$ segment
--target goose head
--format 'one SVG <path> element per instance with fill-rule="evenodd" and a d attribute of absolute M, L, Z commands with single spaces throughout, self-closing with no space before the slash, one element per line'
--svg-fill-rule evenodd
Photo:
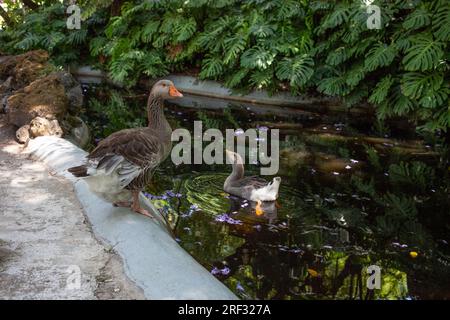
<path fill-rule="evenodd" d="M 277 194 L 281 183 L 281 177 L 274 177 L 272 181 L 268 184 L 269 191 L 276 192 Z"/>
<path fill-rule="evenodd" d="M 234 165 L 236 164 L 239 165 L 243 165 L 243 160 L 241 156 L 237 153 L 231 151 L 227 149 L 225 150 L 227 158 L 229 162 L 230 163 Z"/>
<path fill-rule="evenodd" d="M 161 80 L 157 82 L 156 82 L 153 87 L 151 91 L 151 95 L 155 97 L 159 97 L 163 99 L 174 99 L 183 97 L 183 94 L 182 94 L 177 90 L 172 81 L 168 80 Z"/>

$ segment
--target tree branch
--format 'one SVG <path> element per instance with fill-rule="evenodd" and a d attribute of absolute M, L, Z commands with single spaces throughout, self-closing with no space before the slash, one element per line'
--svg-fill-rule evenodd
<path fill-rule="evenodd" d="M 0 15 L 8 26 L 12 26 L 13 24 L 13 22 L 6 11 L 0 6 Z"/>
<path fill-rule="evenodd" d="M 39 7 L 38 5 L 31 0 L 22 0 L 21 2 L 26 6 L 31 9 L 33 10 L 37 10 Z"/>

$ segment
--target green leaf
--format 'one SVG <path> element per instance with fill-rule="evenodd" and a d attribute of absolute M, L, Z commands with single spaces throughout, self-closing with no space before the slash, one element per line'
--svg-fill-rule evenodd
<path fill-rule="evenodd" d="M 339 96 L 348 94 L 350 90 L 346 84 L 346 80 L 344 76 L 333 76 L 335 77 L 331 77 L 321 80 L 319 84 L 317 89 L 321 92 L 325 94 L 334 96 L 335 95 Z"/>
<path fill-rule="evenodd" d="M 419 102 L 423 107 L 428 108 L 436 108 L 442 106 L 448 101 L 448 97 L 450 94 L 450 90 L 448 86 L 444 86 L 446 87 L 441 87 L 437 90 L 429 90 L 425 91 L 423 96 L 420 100 Z"/>
<path fill-rule="evenodd" d="M 431 22 L 431 13 L 424 8 L 419 8 L 415 10 L 409 15 L 407 17 L 403 23 L 403 27 L 406 29 L 411 29 L 413 30 L 421 28 L 425 26 L 428 26 Z"/>
<path fill-rule="evenodd" d="M 268 87 L 271 82 L 273 77 L 273 73 L 270 67 L 266 69 L 262 70 L 257 70 L 252 73 L 249 80 L 250 84 L 258 89 L 262 89 L 263 88 Z"/>
<path fill-rule="evenodd" d="M 438 40 L 445 41 L 450 41 L 450 3 L 446 0 L 442 1 L 439 1 L 437 5 L 437 12 L 433 17 L 432 28 L 435 36 Z"/>
<path fill-rule="evenodd" d="M 196 31 L 197 26 L 196 22 L 194 18 L 189 18 L 188 20 L 184 20 L 176 24 L 174 28 L 175 42 L 180 42 L 188 40 Z"/>
<path fill-rule="evenodd" d="M 346 61 L 351 58 L 353 53 L 353 49 L 352 48 L 344 47 L 339 47 L 333 51 L 327 56 L 326 63 L 333 66 L 336 66 Z"/>
<path fill-rule="evenodd" d="M 291 86 L 297 87 L 304 86 L 311 77 L 314 71 L 313 69 L 314 63 L 312 58 L 306 54 L 303 54 L 293 58 L 284 58 L 278 65 L 276 72 L 276 76 L 281 80 L 289 80 Z"/>
<path fill-rule="evenodd" d="M 400 162 L 400 164 L 394 164 L 390 165 L 389 170 L 389 179 L 392 184 L 401 187 L 408 185 L 415 188 L 419 187 L 423 192 L 430 183 L 430 177 L 434 177 L 434 169 L 421 162 L 414 161 L 410 163 Z"/>
<path fill-rule="evenodd" d="M 388 101 L 388 105 L 390 108 L 390 115 L 400 115 L 398 116 L 404 115 L 413 110 L 415 105 L 411 100 L 411 99 L 403 94 L 402 90 L 400 85 L 395 85 L 391 90 L 392 93 L 389 97 Z"/>
<path fill-rule="evenodd" d="M 141 59 L 142 63 L 143 73 L 151 77 L 157 77 L 162 76 L 168 74 L 168 70 L 167 65 L 156 52 L 149 52 Z"/>
<path fill-rule="evenodd" d="M 244 68 L 234 73 L 229 77 L 227 79 L 225 83 L 227 87 L 232 88 L 233 88 L 237 87 L 248 74 L 249 73 L 249 69 Z"/>
<path fill-rule="evenodd" d="M 160 23 L 159 21 L 154 21 L 152 20 L 148 22 L 147 23 L 143 28 L 141 32 L 141 40 L 145 43 L 151 43 L 152 41 L 153 35 L 155 35 L 157 33 Z"/>
<path fill-rule="evenodd" d="M 359 84 L 361 80 L 365 78 L 366 74 L 366 72 L 363 63 L 359 63 L 354 65 L 351 69 L 347 71 L 346 76 L 346 84 L 348 84 L 351 88 L 355 87 Z"/>
<path fill-rule="evenodd" d="M 226 50 L 224 59 L 224 63 L 227 64 L 236 61 L 234 60 L 238 59 L 240 53 L 244 50 L 246 46 L 246 42 L 247 42 L 245 37 L 241 35 L 236 35 L 235 37 L 229 38 L 225 40 L 225 50 Z"/>
<path fill-rule="evenodd" d="M 220 58 L 216 57 L 209 57 L 211 58 L 206 58 L 203 62 L 202 70 L 201 71 L 199 75 L 201 79 L 211 78 L 215 79 L 220 75 L 222 74 L 223 70 L 222 60 Z"/>
<path fill-rule="evenodd" d="M 430 90 L 433 91 L 439 91 L 440 87 L 443 82 L 443 75 L 439 73 L 435 72 L 431 73 L 423 73 L 411 72 L 403 75 L 402 80 L 401 88 L 404 95 L 413 99 L 420 99 L 424 94 Z"/>
<path fill-rule="evenodd" d="M 318 33 L 319 35 L 324 33 L 327 29 L 332 29 L 344 23 L 345 22 L 347 22 L 350 14 L 350 9 L 348 5 L 344 4 L 336 6 L 334 9 L 332 9 L 330 13 L 322 19 L 320 27 L 318 29 Z"/>
<path fill-rule="evenodd" d="M 388 45 L 383 43 L 379 43 L 374 45 L 372 49 L 366 54 L 365 67 L 368 71 L 373 71 L 378 68 L 383 67 L 390 65 L 393 61 L 397 53 L 397 49 L 394 44 Z"/>
<path fill-rule="evenodd" d="M 267 24 L 255 24 L 250 27 L 250 33 L 260 38 L 266 38 L 274 35 L 275 33 L 275 27 L 271 25 Z"/>
<path fill-rule="evenodd" d="M 276 55 L 274 51 L 258 46 L 246 50 L 242 55 L 240 62 L 241 62 L 241 66 L 252 69 L 254 68 L 265 69 L 270 66 L 273 62 Z"/>
<path fill-rule="evenodd" d="M 386 98 L 388 96 L 389 90 L 392 85 L 394 81 L 391 76 L 392 75 L 389 75 L 385 77 L 379 82 L 378 82 L 373 92 L 369 98 L 368 101 L 375 104 L 379 104 L 383 102 Z"/>
<path fill-rule="evenodd" d="M 433 69 L 437 67 L 444 54 L 443 49 L 443 45 L 441 42 L 433 40 L 432 36 L 428 34 L 421 34 L 415 37 L 412 41 L 413 45 L 406 50 L 406 55 L 403 59 L 403 63 L 407 71 L 424 71 L 428 70 Z"/>

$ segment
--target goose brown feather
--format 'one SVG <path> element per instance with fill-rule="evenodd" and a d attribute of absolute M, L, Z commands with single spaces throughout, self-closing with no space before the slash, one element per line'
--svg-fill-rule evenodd
<path fill-rule="evenodd" d="M 156 167 L 167 158 L 171 149 L 171 128 L 164 115 L 163 108 L 164 100 L 182 97 L 171 81 L 167 80 L 161 80 L 154 85 L 150 93 L 147 105 L 148 121 L 148 127 L 125 129 L 112 134 L 100 142 L 96 148 L 87 156 L 87 162 L 83 165 L 67 169 L 76 177 L 85 177 L 92 191 L 106 196 L 106 194 L 121 195 L 125 189 L 131 191 L 133 198 L 131 207 L 138 212 L 148 215 L 146 211 L 139 206 L 138 194 L 149 182 Z M 119 201 L 121 207 L 126 201 Z"/>

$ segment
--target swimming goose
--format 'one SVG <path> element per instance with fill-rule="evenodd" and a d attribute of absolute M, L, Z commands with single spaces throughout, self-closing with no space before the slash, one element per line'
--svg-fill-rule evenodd
<path fill-rule="evenodd" d="M 227 157 L 232 164 L 232 172 L 226 179 L 223 187 L 225 191 L 231 194 L 248 200 L 257 202 L 256 213 L 259 215 L 263 213 L 261 206 L 262 201 L 275 201 L 278 197 L 278 193 L 281 181 L 281 177 L 275 177 L 270 183 L 264 179 L 257 176 L 244 177 L 244 164 L 242 157 L 237 153 L 227 150 L 226 151 Z"/>
<path fill-rule="evenodd" d="M 154 85 L 149 95 L 147 106 L 148 120 L 148 127 L 126 129 L 116 132 L 101 141 L 98 145 L 88 156 L 85 164 L 67 169 L 76 177 L 83 177 L 88 184 L 91 190 L 106 199 L 113 202 L 114 206 L 129 207 L 136 212 L 151 217 L 150 213 L 141 207 L 139 201 L 139 194 L 149 182 L 155 169 L 169 154 L 171 150 L 171 128 L 164 115 L 163 108 L 163 100 L 183 97 L 170 80 L 161 80 Z"/>

